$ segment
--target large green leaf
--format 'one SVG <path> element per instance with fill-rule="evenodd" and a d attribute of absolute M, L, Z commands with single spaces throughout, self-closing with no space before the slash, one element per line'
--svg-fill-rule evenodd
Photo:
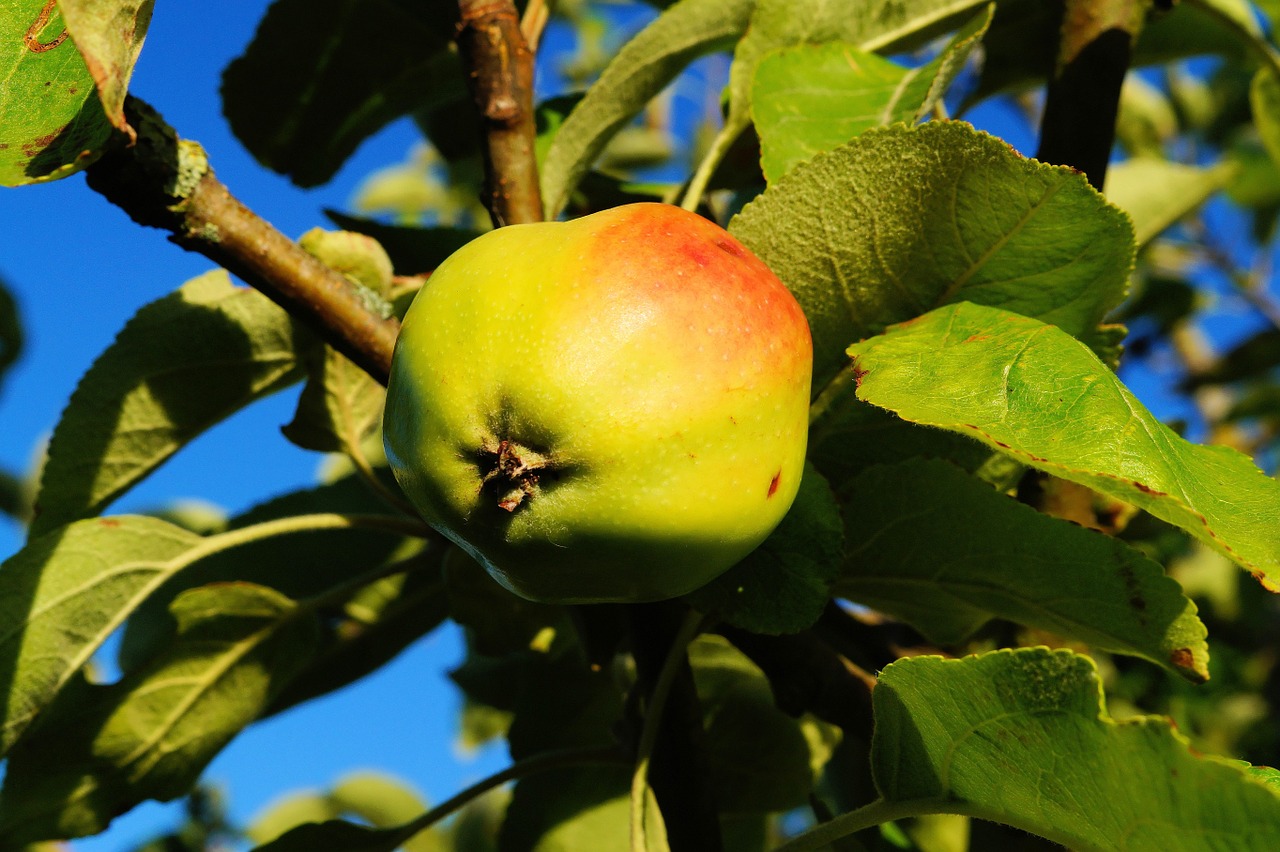
<path fill-rule="evenodd" d="M 952 644 L 964 640 L 994 615 L 1053 632 L 1099 649 L 1144 657 L 1196 682 L 1208 679 L 1206 629 L 1196 615 L 1196 607 L 1159 565 L 1117 540 L 1039 513 L 944 462 L 920 460 L 870 469 L 852 481 L 841 496 L 848 509 L 849 524 L 846 566 L 834 593 L 899 617 L 937 643 Z"/>
<path fill-rule="evenodd" d="M 873 696 L 876 724 L 873 746 L 873 769 L 879 793 L 890 802 L 925 800 L 953 802 L 956 811 L 1020 827 L 1077 850 L 1280 849 L 1280 796 L 1226 761 L 1195 754 L 1165 718 L 1141 717 L 1117 722 L 1104 712 L 1099 674 L 1090 659 L 1067 652 L 1032 649 L 998 652 L 957 660 L 922 657 L 899 661 L 883 670 Z"/>
<path fill-rule="evenodd" d="M 962 303 L 939 309 L 851 347 L 859 398 L 894 412 L 903 419 L 966 434 L 1021 461 L 1135 505 L 1186 530 L 1248 569 L 1269 589 L 1280 590 L 1280 484 L 1257 469 L 1247 456 L 1227 447 L 1192 445 L 1154 418 L 1089 349 L 1057 327 L 991 307 Z"/>
<path fill-rule="evenodd" d="M 442 3 L 422 4 L 396 0 L 274 0 L 246 52 L 225 69 L 222 88 L 224 111 L 236 135 L 262 164 L 289 176 L 299 186 L 312 186 L 328 181 L 361 141 L 398 116 L 464 97 L 464 80 L 455 52 L 448 48 L 454 21 L 441 13 Z"/>
<path fill-rule="evenodd" d="M 672 6 L 622 48 L 557 132 L 541 167 L 541 189 L 547 218 L 555 218 L 568 201 L 569 196 L 615 133 L 630 120 L 696 57 L 733 44 L 745 31 L 756 0 L 682 0 Z"/>
<path fill-rule="evenodd" d="M 1003 141 L 958 122 L 929 122 L 913 130 L 902 126 L 868 131 L 849 143 L 795 167 L 732 220 L 729 229 L 777 273 L 803 305 L 814 336 L 814 394 L 819 395 L 847 363 L 843 353 L 848 344 L 943 304 L 964 300 L 1000 306 L 1052 322 L 1088 341 L 1106 312 L 1123 298 L 1133 255 L 1131 226 L 1125 214 L 1108 204 L 1077 172 L 1021 158 Z"/>
<path fill-rule="evenodd" d="M 844 143 L 871 127 L 903 122 L 914 123 L 925 117 L 942 98 L 950 84 L 984 34 L 993 14 L 994 4 L 965 25 L 930 63 L 910 69 L 850 44 L 837 42 L 794 47 L 766 55 L 755 72 L 751 96 L 753 121 L 761 140 L 763 173 L 771 183 L 797 163 Z"/>
<path fill-rule="evenodd" d="M 114 816 L 149 798 L 168 800 L 188 792 L 204 767 L 237 733 L 253 721 L 282 686 L 307 660 L 318 629 L 315 614 L 266 588 L 243 583 L 205 587 L 184 593 L 172 605 L 180 628 L 168 651 L 149 666 L 107 687 L 85 683 L 66 693 L 44 722 L 10 753 L 0 801 L 0 839 L 6 845 L 42 839 L 81 836 L 102 831 Z"/>
<path fill-rule="evenodd" d="M 113 130 L 96 93 L 93 76 L 67 32 L 61 9 L 51 0 L 0 0 L 0 65 L 5 68 L 4 85 L 0 87 L 0 186 L 12 186 L 60 178 L 84 168 L 100 155 Z"/>
<path fill-rule="evenodd" d="M 79 518 L 98 513 L 200 433 L 251 402 L 295 382 L 302 374 L 301 356 L 315 343 L 298 329 L 287 313 L 256 291 L 233 286 L 225 271 L 215 270 L 184 284 L 178 291 L 141 309 L 81 380 L 51 438 L 48 461 L 44 469 L 31 535 L 38 535 Z"/>

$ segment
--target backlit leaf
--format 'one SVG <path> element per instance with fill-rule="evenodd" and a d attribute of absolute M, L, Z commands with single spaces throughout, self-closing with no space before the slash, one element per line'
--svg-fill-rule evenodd
<path fill-rule="evenodd" d="M 1057 327 L 994 308 L 962 303 L 945 307 L 849 348 L 858 378 L 857 397 L 894 412 L 903 419 L 966 434 L 1025 463 L 1139 507 L 1197 537 L 1251 571 L 1268 589 L 1280 590 L 1280 484 L 1257 469 L 1247 456 L 1227 447 L 1190 444 L 1152 416 L 1087 347 Z"/>
<path fill-rule="evenodd" d="M 1217 192 L 1225 188 L 1236 174 L 1236 167 L 1226 162 L 1208 167 L 1191 166 L 1154 157 L 1137 157 L 1109 165 L 1106 178 L 1105 195 L 1110 202 L 1127 212 L 1133 221 L 1136 243 L 1141 247 L 1167 228 L 1196 210 Z"/>
<path fill-rule="evenodd" d="M 298 609 L 293 602 L 268 589 L 247 584 L 232 584 L 189 590 L 173 602 L 179 630 L 169 649 L 149 666 L 107 687 L 83 683 L 52 710 L 48 719 L 10 753 L 0 801 L 0 838 L 12 843 L 48 838 L 82 836 L 103 830 L 114 816 L 147 799 L 168 800 L 187 793 L 206 764 L 240 731 L 257 717 L 272 696 L 307 659 L 317 629 L 314 614 Z"/>
<path fill-rule="evenodd" d="M 100 511 L 200 433 L 251 402 L 295 382 L 302 374 L 301 354 L 314 343 L 296 327 L 288 314 L 257 291 L 233 286 L 225 270 L 215 270 L 190 281 L 173 293 L 141 309 L 83 377 L 52 435 L 32 527 L 33 536 Z"/>
<path fill-rule="evenodd" d="M 128 90 L 128 83 L 142 47 L 152 14 L 155 0 L 58 0 L 58 7 L 65 19 L 67 30 L 82 56 L 95 83 L 108 120 L 119 130 L 130 132 L 124 114 L 124 103 Z"/>
<path fill-rule="evenodd" d="M 919 460 L 870 469 L 852 481 L 841 496 L 847 508 L 849 531 L 845 571 L 836 586 L 836 594 L 906 620 L 932 641 L 947 645 L 963 641 L 992 617 L 1000 617 L 1083 642 L 1097 649 L 1139 656 L 1166 667 L 1195 682 L 1208 679 L 1206 629 L 1196 616 L 1196 607 L 1157 564 L 1120 541 L 1040 513 L 943 462 Z"/>
<path fill-rule="evenodd" d="M 914 123 L 924 118 L 944 94 L 987 28 L 994 7 L 990 7 L 961 29 L 946 48 L 928 64 L 910 69 L 850 44 L 840 42 L 793 47 L 767 55 L 756 70 L 752 92 L 752 118 L 761 140 L 764 175 L 771 183 L 797 163 L 843 144 L 868 128 L 900 122 Z"/>

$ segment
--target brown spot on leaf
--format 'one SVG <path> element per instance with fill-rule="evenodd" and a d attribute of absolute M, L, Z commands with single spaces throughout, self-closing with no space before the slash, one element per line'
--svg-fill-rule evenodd
<path fill-rule="evenodd" d="M 1135 482 L 1134 484 L 1137 489 L 1146 494 L 1156 497 L 1160 497 L 1167 496 L 1166 493 L 1155 489 L 1140 482 Z"/>
<path fill-rule="evenodd" d="M 1186 648 L 1179 648 L 1172 651 L 1169 656 L 1171 664 L 1181 669 L 1191 669 L 1194 664 L 1194 657 L 1190 649 Z"/>

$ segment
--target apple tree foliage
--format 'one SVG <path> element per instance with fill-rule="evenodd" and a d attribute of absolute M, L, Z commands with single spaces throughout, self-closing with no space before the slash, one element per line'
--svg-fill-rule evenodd
<path fill-rule="evenodd" d="M 530 3 L 518 9 L 538 51 L 535 147 L 543 216 L 572 217 L 638 199 L 681 203 L 721 222 L 776 271 L 806 310 L 815 345 L 808 469 L 793 509 L 766 544 L 703 589 L 664 604 L 552 606 L 516 599 L 411 514 L 381 455 L 382 386 L 307 315 L 213 269 L 136 312 L 68 400 L 37 483 L 2 474 L 0 509 L 30 523 L 27 544 L 0 567 L 0 849 L 20 849 L 97 833 L 142 801 L 188 798 L 190 823 L 146 849 L 377 850 L 953 850 L 989 848 L 1112 850 L 1280 849 L 1280 697 L 1280 483 L 1280 303 L 1270 266 L 1280 204 L 1280 4 L 1270 0 L 706 0 Z M 225 119 L 262 166 L 307 187 L 327 182 L 364 139 L 404 115 L 421 128 L 424 151 L 371 176 L 355 205 L 289 248 L 338 272 L 377 323 L 399 313 L 445 255 L 491 226 L 480 198 L 487 148 L 467 81 L 484 70 L 454 44 L 461 6 L 445 0 L 272 0 L 253 39 L 222 74 Z M 450 675 L 465 699 L 459 735 L 470 744 L 506 738 L 512 767 L 433 808 L 394 779 L 371 773 L 321 780 L 246 826 L 231 826 L 200 772 L 244 728 L 359 679 L 450 619 L 465 630 L 468 659 Z M 0 182 L 10 187 L 84 172 L 112 200 L 122 151 L 147 150 L 160 138 L 127 87 L 152 14 L 152 0 L 4 0 L 0 5 Z M 268 395 L 302 385 L 288 440 L 336 459 L 326 480 L 233 517 L 110 515 L 111 503 L 211 426 Z M 203 169 L 199 148 L 182 141 L 166 207 L 148 225 L 185 205 Z M 0 287 L 0 371 L 17 357 L 23 338 L 13 302 Z M 1162 423 L 1125 381 L 1180 399 L 1183 418 Z M 120 634 L 117 681 L 96 676 L 103 641 Z M 1019 153 L 997 134 L 1038 139 L 1039 160 Z M 1233 338 L 1205 335 L 1233 315 Z M 256 285 L 253 263 L 230 270 Z"/>

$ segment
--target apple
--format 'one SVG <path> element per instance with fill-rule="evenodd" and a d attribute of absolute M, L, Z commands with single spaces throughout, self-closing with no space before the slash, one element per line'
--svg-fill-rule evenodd
<path fill-rule="evenodd" d="M 683 209 L 651 202 L 611 208 L 573 221 L 506 226 L 475 239 L 442 262 L 406 313 L 393 359 L 384 418 L 385 448 L 397 480 L 425 520 L 479 561 L 501 584 L 527 599 L 552 603 L 641 602 L 679 596 L 707 583 L 761 544 L 787 512 L 799 487 L 806 447 L 812 356 L 811 334 L 799 304 L 766 265 L 719 226 Z"/>

